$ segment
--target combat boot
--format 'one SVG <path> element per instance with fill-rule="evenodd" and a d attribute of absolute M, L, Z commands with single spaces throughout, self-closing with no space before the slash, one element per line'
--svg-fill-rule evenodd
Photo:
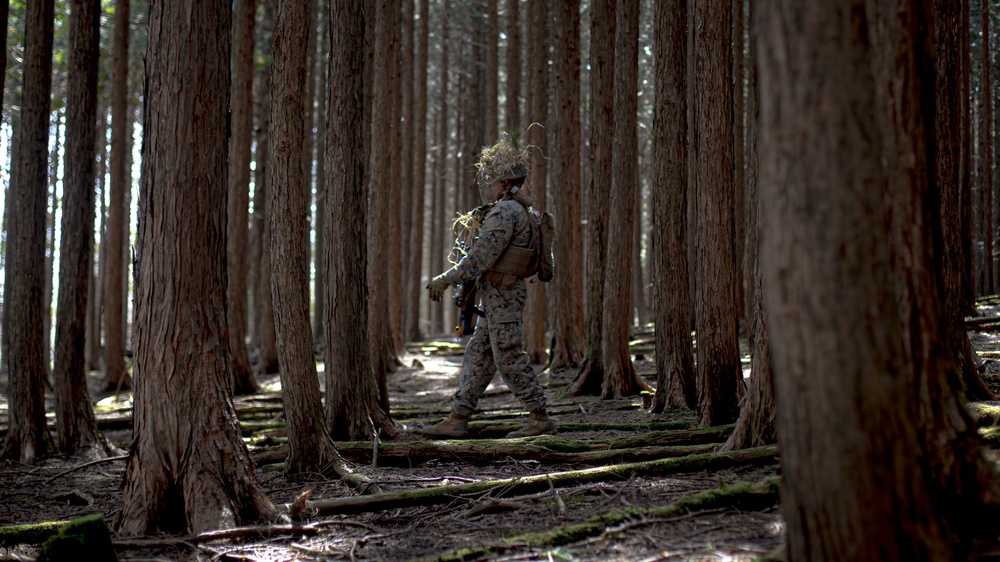
<path fill-rule="evenodd" d="M 555 433 L 556 429 L 556 424 L 548 418 L 546 410 L 538 410 L 530 413 L 529 422 L 523 427 L 507 434 L 506 438 L 513 438 L 537 436 L 539 435 Z"/>
<path fill-rule="evenodd" d="M 464 416 L 453 412 L 446 420 L 437 424 L 427 427 L 419 429 L 418 432 L 425 436 L 433 438 L 462 438 L 468 436 L 468 416 Z"/>

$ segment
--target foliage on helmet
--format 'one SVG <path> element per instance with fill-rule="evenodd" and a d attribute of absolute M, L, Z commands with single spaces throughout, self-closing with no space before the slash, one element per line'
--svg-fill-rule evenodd
<path fill-rule="evenodd" d="M 509 132 L 503 132 L 497 142 L 490 147 L 484 147 L 481 151 L 480 158 L 476 165 L 477 169 L 476 180 L 480 185 L 490 183 L 495 180 L 506 180 L 526 177 L 530 161 L 529 152 L 530 146 L 521 146 L 521 130 L 515 129 Z"/>

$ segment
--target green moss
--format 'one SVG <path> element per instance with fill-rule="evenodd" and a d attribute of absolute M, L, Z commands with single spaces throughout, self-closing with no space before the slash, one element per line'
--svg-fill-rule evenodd
<path fill-rule="evenodd" d="M 58 533 L 48 538 L 42 545 L 39 552 L 38 562 L 52 562 L 70 560 L 85 560 L 99 562 L 115 562 L 117 558 L 111 540 L 110 533 L 104 518 L 102 514 L 91 514 L 70 521 L 59 528 Z"/>
<path fill-rule="evenodd" d="M 58 532 L 59 528 L 68 523 L 68 521 L 54 521 L 41 523 L 13 525 L 0 527 L 0 546 L 11 546 L 19 544 L 39 544 Z"/>

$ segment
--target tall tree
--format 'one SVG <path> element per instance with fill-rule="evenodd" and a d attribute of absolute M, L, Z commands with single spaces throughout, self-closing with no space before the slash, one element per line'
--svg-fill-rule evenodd
<path fill-rule="evenodd" d="M 62 240 L 60 248 L 59 288 L 53 373 L 56 392 L 56 417 L 60 451 L 69 454 L 96 446 L 107 448 L 107 443 L 97 428 L 95 416 L 89 401 L 86 376 L 85 345 L 86 320 L 92 264 L 94 223 L 95 159 L 100 13 L 98 0 L 74 0 L 71 5 L 70 24 L 69 81 L 68 91 L 64 195 L 65 203 L 62 218 Z"/>
<path fill-rule="evenodd" d="M 328 201 L 325 236 L 328 241 L 326 298 L 330 305 L 325 327 L 326 399 L 327 428 L 332 438 L 339 440 L 372 439 L 376 430 L 391 426 L 391 421 L 378 404 L 378 389 L 371 369 L 368 276 L 368 201 L 364 170 L 363 95 L 364 41 L 365 15 L 354 0 L 331 0 L 330 5 L 330 45 L 326 163 L 330 183 L 325 187 Z"/>
<path fill-rule="evenodd" d="M 405 341 L 408 335 L 410 322 L 409 315 L 410 307 L 408 300 L 413 293 L 411 286 L 414 282 L 414 277 L 410 270 L 410 262 L 415 240 L 412 236 L 413 215 L 418 205 L 415 192 L 417 187 L 414 175 L 416 125 L 414 121 L 416 81 L 415 77 L 414 12 L 414 1 L 402 2 L 401 35 L 400 47 L 401 51 L 401 112 L 399 122 L 401 133 L 399 183 L 399 252 L 396 259 L 400 264 L 400 275 L 398 283 L 400 325 L 398 327 L 400 337 Z"/>
<path fill-rule="evenodd" d="M 970 188 L 968 156 L 972 149 L 965 134 L 954 134 L 968 127 L 967 103 L 962 78 L 962 70 L 966 64 L 963 58 L 963 45 L 967 39 L 968 22 L 963 15 L 969 2 L 953 2 L 945 0 L 935 0 L 935 9 L 938 25 L 934 26 L 936 97 L 935 128 L 936 179 L 941 195 L 940 206 L 942 230 L 942 256 L 943 292 L 947 342 L 953 355 L 958 358 L 966 389 L 966 397 L 971 400 L 991 400 L 997 398 L 983 381 L 977 366 L 978 362 L 965 327 L 965 317 L 969 312 L 966 300 L 970 271 L 967 257 L 971 218 L 968 213 Z"/>
<path fill-rule="evenodd" d="M 425 204 L 426 188 L 427 144 L 428 78 L 429 0 L 419 0 L 419 22 L 417 30 L 418 45 L 416 59 L 414 134 L 414 194 L 410 234 L 411 250 L 403 259 L 409 259 L 408 278 L 409 297 L 405 301 L 408 308 L 407 319 L 404 336 L 409 342 L 421 339 L 419 306 L 422 289 L 420 281 L 423 261 Z"/>
<path fill-rule="evenodd" d="M 507 59 L 505 113 L 505 127 L 508 131 L 517 128 L 524 129 L 521 119 L 521 105 L 520 101 L 522 86 L 522 56 L 520 4 L 522 0 L 508 0 L 507 9 L 507 25 L 506 29 L 507 43 Z"/>
<path fill-rule="evenodd" d="M 125 347 L 125 324 L 124 320 L 125 300 L 124 278 L 125 274 L 124 260 L 125 236 L 128 212 L 125 193 L 131 190 L 131 175 L 127 166 L 127 154 L 131 141 L 130 120 L 128 116 L 128 69 L 130 26 L 130 0 L 116 0 L 115 9 L 114 53 L 112 91 L 111 184 L 106 241 L 107 265 L 104 300 L 105 318 L 105 375 L 102 386 L 105 391 L 131 388 L 131 379 L 126 371 L 124 359 Z"/>
<path fill-rule="evenodd" d="M 249 194 L 251 149 L 253 130 L 253 95 L 254 47 L 253 34 L 256 17 L 256 0 L 236 0 L 233 11 L 232 50 L 233 81 L 231 92 L 231 129 L 227 210 L 227 314 L 229 343 L 233 356 L 234 390 L 235 394 L 249 394 L 261 390 L 251 368 L 246 342 L 247 264 L 246 259 L 249 222 Z"/>
<path fill-rule="evenodd" d="M 554 158 L 553 178 L 557 179 L 553 195 L 553 209 L 560 225 L 554 248 L 559 270 L 553 284 L 555 294 L 553 347 L 551 351 L 550 364 L 552 368 L 572 367 L 580 364 L 585 347 L 583 312 L 582 238 L 581 221 L 580 116 L 580 32 L 579 0 L 568 0 L 554 6 L 553 58 L 554 62 Z"/>
<path fill-rule="evenodd" d="M 572 395 L 600 395 L 605 378 L 603 333 L 605 304 L 605 269 L 607 249 L 608 211 L 610 193 L 613 188 L 612 171 L 615 117 L 616 25 L 616 0 L 593 0 L 591 7 L 590 54 L 590 185 L 587 191 L 587 223 L 588 227 L 585 294 L 587 339 L 587 346 L 582 366 L 570 389 Z"/>
<path fill-rule="evenodd" d="M 528 39 L 526 59 L 527 86 L 526 107 L 526 138 L 529 145 L 535 147 L 529 173 L 530 188 L 535 207 L 542 211 L 547 210 L 547 184 L 546 179 L 547 163 L 543 155 L 547 153 L 547 133 L 549 122 L 548 97 L 548 36 L 549 2 L 541 0 L 529 0 L 527 13 Z M 528 296 L 525 307 L 524 335 L 525 347 L 533 363 L 546 363 L 548 342 L 546 335 L 547 313 L 546 284 L 534 283 L 529 285 Z"/>
<path fill-rule="evenodd" d="M 3 101 L 3 91 L 5 93 L 7 60 L 7 40 L 9 20 L 9 0 L 0 0 L 0 24 L 4 28 L 0 32 L 0 69 L 4 69 L 4 72 L 0 72 L 0 109 L 2 109 Z"/>
<path fill-rule="evenodd" d="M 267 63 L 259 65 L 255 96 L 257 112 L 254 211 L 251 223 L 255 258 L 251 266 L 254 270 L 252 277 L 253 307 L 253 339 L 256 343 L 259 351 L 256 370 L 261 373 L 278 371 L 278 361 L 271 287 L 270 230 L 269 164 L 270 138 L 270 48 L 269 39 L 273 34 L 273 22 L 276 0 L 265 0 L 261 28 L 265 40 L 260 47 Z"/>
<path fill-rule="evenodd" d="M 430 244 L 429 266 L 430 272 L 444 271 L 445 209 L 447 185 L 447 161 L 449 140 L 449 81 L 450 67 L 449 48 L 451 32 L 450 19 L 450 0 L 444 0 L 441 10 L 441 60 L 439 64 L 439 103 L 436 137 L 437 148 L 435 152 L 435 181 L 432 196 L 431 246 Z M 444 332 L 444 303 L 427 300 L 430 307 L 431 332 L 437 334 Z"/>
<path fill-rule="evenodd" d="M 980 152 L 979 160 L 980 166 L 979 185 L 983 207 L 983 226 L 982 231 L 983 253 L 983 272 L 980 289 L 983 294 L 990 295 L 995 294 L 996 290 L 994 247 L 994 219 L 992 127 L 992 92 L 990 86 L 991 55 L 989 46 L 990 0 L 980 0 L 981 28 L 981 103 L 979 141 L 978 145 Z"/>
<path fill-rule="evenodd" d="M 738 389 L 742 381 L 738 344 L 733 230 L 732 123 L 731 6 L 709 0 L 695 0 L 694 63 L 700 71 L 694 73 L 695 87 L 695 122 L 694 139 L 697 222 L 695 246 L 697 367 L 699 385 L 699 422 L 702 427 L 735 422 L 739 414 Z"/>
<path fill-rule="evenodd" d="M 229 95 L 231 3 L 227 0 L 213 2 L 174 0 L 150 3 L 142 163 L 137 260 L 136 366 L 140 374 L 135 391 L 134 440 L 126 469 L 119 525 L 122 534 L 189 533 L 253 523 L 274 515 L 274 509 L 257 481 L 248 452 L 240 436 L 231 393 L 232 357 L 225 331 L 226 254 L 227 120 Z M 177 29 L 185 29 L 185 41 L 176 41 Z"/>
<path fill-rule="evenodd" d="M 9 345 L 9 429 L 0 453 L 0 457 L 30 463 L 46 455 L 50 447 L 45 421 L 44 390 L 47 368 L 43 360 L 43 342 L 47 340 L 43 333 L 41 320 L 45 240 L 49 115 L 52 78 L 51 73 L 52 64 L 54 11 L 53 0 L 42 0 L 28 4 L 24 51 L 21 117 L 17 165 L 18 173 L 11 198 L 14 207 L 8 217 L 8 227 L 7 288 L 5 296 L 10 323 L 5 322 Z"/>
<path fill-rule="evenodd" d="M 368 269 L 367 273 L 369 297 L 368 324 L 374 375 L 378 384 L 380 405 L 388 413 L 387 375 L 391 350 L 388 336 L 389 310 L 388 260 L 390 256 L 383 229 L 387 227 L 393 203 L 390 176 L 393 142 L 393 103 L 391 83 L 395 74 L 395 62 L 393 50 L 395 18 L 392 3 L 387 0 L 375 0 L 374 12 L 370 12 L 375 19 L 372 98 L 372 110 L 371 145 L 368 178 L 369 185 L 368 202 Z"/>
<path fill-rule="evenodd" d="M 318 52 L 315 58 L 316 94 L 317 105 L 316 180 L 316 217 L 315 230 L 314 275 L 313 338 L 317 345 L 325 341 L 324 320 L 326 316 L 326 300 L 324 288 L 326 284 L 326 243 L 325 230 L 327 191 L 325 187 L 327 180 L 325 153 L 326 155 L 327 100 L 330 15 L 329 3 L 324 3 L 319 16 L 321 24 L 321 38 L 318 42 Z"/>
<path fill-rule="evenodd" d="M 686 0 L 657 1 L 654 16 L 655 25 L 654 54 L 655 104 L 652 147 L 653 176 L 652 195 L 652 226 L 653 294 L 656 346 L 657 388 L 652 409 L 653 413 L 661 413 L 668 407 L 697 408 L 696 380 L 690 327 L 694 321 L 688 270 L 688 238 L 687 211 L 688 175 L 687 108 L 688 17 Z"/>
<path fill-rule="evenodd" d="M 760 4 L 759 24 L 761 93 L 760 126 L 761 265 L 774 363 L 783 480 L 782 508 L 788 527 L 788 560 L 868 559 L 876 552 L 879 560 L 927 560 L 966 559 L 986 502 L 995 501 L 994 482 L 971 424 L 961 405 L 954 362 L 940 340 L 940 262 L 931 248 L 940 243 L 934 158 L 934 63 L 930 44 L 934 23 L 929 3 L 898 0 L 803 4 L 781 0 Z"/>
<path fill-rule="evenodd" d="M 755 58 L 757 38 L 750 36 L 747 110 L 747 143 L 746 148 L 747 176 L 745 266 L 744 271 L 747 330 L 751 356 L 751 376 L 741 407 L 740 415 L 733 432 L 721 449 L 730 450 L 760 446 L 774 443 L 777 439 L 775 422 L 776 412 L 774 398 L 774 378 L 771 360 L 769 334 L 765 317 L 759 253 L 760 203 L 757 180 L 758 164 L 757 154 L 758 146 L 756 65 L 752 62 Z"/>
<path fill-rule="evenodd" d="M 306 239 L 300 226 L 308 217 L 308 204 L 303 159 L 307 66 L 306 48 L 309 20 L 308 7 L 299 0 L 279 0 L 271 46 L 271 148 L 269 155 L 271 214 L 270 226 L 271 234 L 272 290 L 283 402 L 289 441 L 289 454 L 285 472 L 296 474 L 321 472 L 325 463 L 337 456 L 326 436 L 323 408 L 313 349 L 309 314 Z"/>
<path fill-rule="evenodd" d="M 386 84 L 390 98 L 390 130 L 387 139 L 391 143 L 387 162 L 386 195 L 385 220 L 382 224 L 382 236 L 381 243 L 387 245 L 385 270 L 388 274 L 386 281 L 387 321 L 381 324 L 386 342 L 385 373 L 391 372 L 400 364 L 399 355 L 403 349 L 400 330 L 402 323 L 402 295 L 401 284 L 402 264 L 401 215 L 400 202 L 405 198 L 402 194 L 402 112 L 402 89 L 401 38 L 402 2 L 392 2 L 387 17 L 391 18 L 389 28 L 392 40 L 389 44 L 391 60 L 393 61 L 391 77 Z M 382 384 L 380 376 L 380 390 L 382 403 L 388 408 L 388 388 Z"/>
<path fill-rule="evenodd" d="M 744 85 L 744 76 L 746 67 L 745 8 L 748 4 L 748 0 L 732 0 L 732 37 L 733 99 L 732 113 L 733 125 L 733 143 L 732 147 L 733 161 L 734 207 L 734 227 L 733 231 L 736 281 L 736 288 L 742 288 L 745 283 L 745 255 L 747 203 L 746 168 L 746 95 Z M 738 319 L 742 320 L 746 318 L 746 305 L 744 291 L 737 289 L 736 294 Z"/>
<path fill-rule="evenodd" d="M 632 253 L 635 192 L 638 188 L 637 147 L 638 36 L 639 0 L 617 0 L 615 43 L 613 152 L 610 202 L 608 217 L 608 244 L 604 289 L 605 295 L 622 295 L 628 293 L 632 275 L 636 273 L 631 267 Z M 606 399 L 617 399 L 652 389 L 635 373 L 629 348 L 630 330 L 632 316 L 628 299 L 612 298 L 604 301 L 603 322 L 604 378 L 601 396 Z"/>
<path fill-rule="evenodd" d="M 486 25 L 485 48 L 486 61 L 485 70 L 485 110 L 484 114 L 485 122 L 485 127 L 483 132 L 484 144 L 492 144 L 498 137 L 498 107 L 499 85 L 499 50 L 498 46 L 499 26 L 498 0 L 485 0 L 487 27 Z"/>

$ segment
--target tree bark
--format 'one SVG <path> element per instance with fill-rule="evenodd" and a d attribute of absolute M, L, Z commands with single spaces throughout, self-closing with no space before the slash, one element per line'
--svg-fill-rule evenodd
<path fill-rule="evenodd" d="M 445 270 L 445 233 L 447 229 L 445 214 L 445 201 L 447 197 L 447 165 L 449 140 L 448 127 L 449 120 L 450 26 L 450 2 L 445 0 L 442 6 L 442 15 L 441 34 L 442 40 L 439 85 L 440 89 L 438 118 L 436 137 L 437 148 L 435 159 L 435 181 L 432 196 L 431 244 L 429 259 L 429 277 Z M 428 299 L 429 307 L 430 331 L 434 334 L 444 334 L 444 302 L 435 302 Z"/>
<path fill-rule="evenodd" d="M 738 389 L 742 379 L 738 346 L 734 251 L 732 236 L 733 227 L 732 124 L 731 5 L 709 0 L 698 0 L 695 4 L 695 93 L 695 126 L 694 134 L 696 202 L 697 209 L 695 275 L 696 339 L 699 398 L 698 409 L 701 426 L 708 426 L 734 422 L 739 416 Z"/>
<path fill-rule="evenodd" d="M 521 120 L 521 105 L 520 100 L 522 88 L 522 42 L 520 8 L 521 0 L 507 0 L 507 25 L 506 29 L 507 41 L 507 68 L 506 79 L 505 124 L 506 130 L 510 131 L 516 129 L 524 130 L 525 126 Z"/>
<path fill-rule="evenodd" d="M 542 212 L 548 210 L 547 163 L 543 156 L 548 151 L 547 126 L 549 122 L 548 99 L 548 32 L 549 2 L 541 0 L 528 0 L 527 21 L 530 31 L 528 35 L 526 72 L 527 76 L 526 116 L 525 121 L 528 125 L 525 132 L 527 142 L 535 148 L 529 171 L 529 182 L 535 208 Z M 547 286 L 543 283 L 531 283 L 528 289 L 524 321 L 525 348 L 533 363 L 540 364 L 547 362 L 548 341 L 546 336 L 547 318 Z"/>
<path fill-rule="evenodd" d="M 980 5 L 982 35 L 981 40 L 981 67 L 982 71 L 980 128 L 979 143 L 980 155 L 979 159 L 981 172 L 979 178 L 979 184 L 983 199 L 983 235 L 983 262 L 984 270 L 982 290 L 984 294 L 991 295 L 996 293 L 994 246 L 994 217 L 992 134 L 992 98 L 990 84 L 990 62 L 991 56 L 989 48 L 989 0 L 981 0 Z"/>
<path fill-rule="evenodd" d="M 256 0 L 238 0 L 234 3 L 233 22 L 233 84 L 231 96 L 231 128 L 227 214 L 227 315 L 229 344 L 233 355 L 234 391 L 237 395 L 251 394 L 261 390 L 251 367 L 246 343 L 247 263 L 246 259 L 249 222 L 249 194 L 251 147 L 253 131 L 253 85 L 254 45 L 253 36 L 256 17 Z"/>
<path fill-rule="evenodd" d="M 208 3 L 175 1 L 150 4 L 147 61 L 137 263 L 136 357 L 135 437 L 125 473 L 119 532 L 132 536 L 161 532 L 181 534 L 254 523 L 276 514 L 256 479 L 246 446 L 240 438 L 231 392 L 232 358 L 226 333 L 226 260 L 227 114 L 229 94 L 231 3 L 227 0 Z M 189 18 L 197 7 L 198 18 Z"/>
<path fill-rule="evenodd" d="M 271 255 L 272 271 L 271 288 L 275 311 L 276 336 L 281 376 L 281 390 L 290 447 L 286 468 L 288 474 L 319 473 L 326 463 L 337 456 L 326 436 L 322 402 L 316 368 L 309 315 L 306 239 L 301 228 L 309 213 L 307 178 L 304 173 L 305 101 L 308 61 L 303 46 L 308 43 L 309 21 L 308 6 L 298 0 L 279 0 L 271 46 L 271 148 L 269 155 L 271 214 Z"/>
<path fill-rule="evenodd" d="M 349 0 L 332 0 L 330 8 L 331 53 L 329 58 L 328 121 L 326 163 L 328 171 L 326 232 L 327 245 L 326 300 L 330 305 L 325 327 L 326 424 L 329 435 L 338 440 L 372 439 L 375 432 L 384 428 L 392 430 L 391 420 L 378 404 L 378 389 L 372 372 L 368 280 L 368 199 L 364 176 L 364 134 L 362 129 L 364 96 L 364 39 L 365 15 L 356 2 Z"/>
<path fill-rule="evenodd" d="M 965 135 L 955 135 L 954 131 L 962 129 L 968 118 L 962 109 L 964 96 L 960 69 L 965 65 L 960 55 L 964 38 L 962 14 L 964 2 L 952 2 L 936 0 L 935 8 L 940 24 L 934 27 L 936 94 L 935 130 L 936 180 L 940 190 L 940 218 L 942 229 L 942 292 L 947 330 L 945 336 L 951 354 L 957 358 L 966 389 L 966 397 L 970 400 L 995 400 L 996 396 L 985 384 L 978 370 L 977 359 L 969 338 L 965 318 L 969 312 L 966 301 L 967 280 L 971 274 L 966 257 L 966 237 L 971 230 L 970 219 L 966 212 L 969 187 L 967 159 L 965 155 L 972 151 Z"/>
<path fill-rule="evenodd" d="M 688 21 L 686 0 L 657 3 L 655 11 L 655 106 L 653 127 L 652 158 L 653 165 L 652 218 L 653 299 L 655 320 L 657 383 L 652 412 L 661 413 L 668 408 L 696 409 L 697 405 L 696 374 L 694 364 L 690 326 L 694 320 L 688 269 L 688 248 L 687 199 L 688 177 L 687 110 L 687 69 Z"/>
<path fill-rule="evenodd" d="M 131 189 L 131 176 L 127 167 L 127 152 L 131 142 L 130 121 L 127 114 L 129 41 L 130 35 L 129 17 L 130 13 L 129 0 L 117 0 L 115 6 L 114 59 L 112 94 L 111 193 L 107 229 L 107 270 L 105 278 L 105 374 L 102 387 L 105 391 L 131 388 L 131 379 L 126 371 L 124 359 L 125 345 L 125 325 L 124 321 L 125 297 L 124 283 L 125 269 L 124 264 L 125 232 L 128 212 L 125 193 Z"/>
<path fill-rule="evenodd" d="M 407 319 L 404 335 L 408 341 L 416 341 L 422 338 L 420 327 L 420 299 L 423 287 L 422 282 L 423 250 L 425 241 L 424 228 L 426 184 L 427 150 L 427 115 L 428 93 L 427 88 L 429 25 L 429 4 L 427 0 L 421 0 L 419 4 L 420 21 L 417 30 L 418 45 L 416 60 L 416 69 L 414 131 L 415 148 L 414 153 L 414 198 L 411 227 L 409 236 L 411 241 L 410 251 L 403 259 L 409 259 L 407 287 L 411 290 L 405 304 L 408 308 Z"/>
<path fill-rule="evenodd" d="M 409 317 L 410 307 L 409 299 L 413 292 L 410 288 L 416 281 L 410 269 L 412 253 L 419 237 L 414 238 L 412 230 L 413 218 L 418 205 L 422 207 L 422 201 L 418 202 L 416 196 L 417 184 L 414 173 L 416 155 L 415 90 L 416 86 L 414 1 L 402 3 L 400 55 L 401 65 L 401 112 L 398 122 L 401 128 L 399 184 L 399 233 L 399 252 L 394 259 L 399 262 L 400 275 L 396 292 L 399 296 L 399 322 L 397 335 L 402 343 L 408 340 L 410 321 Z"/>
<path fill-rule="evenodd" d="M 498 47 L 499 27 L 498 0 L 485 0 L 485 14 L 487 22 L 486 35 L 484 39 L 486 60 L 485 71 L 484 125 L 483 134 L 485 142 L 491 145 L 499 138 L 498 124 L 499 120 L 498 111 L 499 81 L 499 51 Z"/>
<path fill-rule="evenodd" d="M 749 69 L 747 115 L 747 192 L 746 206 L 747 214 L 745 271 L 744 275 L 747 312 L 747 331 L 751 355 L 751 375 L 747 391 L 742 402 L 740 416 L 736 423 L 736 428 L 721 450 L 728 450 L 774 444 L 777 438 L 775 423 L 774 383 L 769 336 L 764 308 L 764 297 L 759 256 L 760 200 L 758 194 L 757 174 L 758 170 L 757 97 L 756 66 L 752 61 Z M 755 60 L 757 38 L 750 36 L 750 61 Z"/>
<path fill-rule="evenodd" d="M 738 322 L 748 321 L 746 296 L 742 288 L 746 283 L 746 227 L 747 208 L 746 161 L 746 102 L 744 84 L 746 64 L 745 55 L 746 41 L 744 33 L 745 25 L 744 9 L 748 4 L 748 0 L 732 0 L 732 22 L 733 114 L 733 140 L 734 230 L 735 279 Z"/>
<path fill-rule="evenodd" d="M 325 340 L 325 321 L 327 314 L 326 292 L 324 288 L 326 284 L 326 259 L 327 243 L 325 233 L 326 229 L 327 177 L 326 167 L 327 123 L 327 115 L 328 65 L 330 37 L 330 10 L 327 4 L 323 4 L 319 16 L 321 28 L 317 55 L 315 59 L 316 90 L 315 94 L 317 106 L 316 113 L 316 171 L 315 180 L 316 200 L 315 244 L 314 257 L 313 330 L 314 346 L 320 348 Z"/>
<path fill-rule="evenodd" d="M 401 2 L 392 2 L 387 16 L 391 18 L 388 29 L 392 32 L 390 44 L 392 65 L 391 77 L 386 84 L 390 102 L 390 147 L 386 170 L 388 174 L 385 184 L 387 190 L 385 208 L 386 222 L 381 223 L 381 244 L 387 245 L 385 266 L 387 274 L 384 294 L 387 301 L 387 320 L 382 325 L 386 347 L 385 374 L 392 372 L 401 364 L 399 356 L 403 349 L 401 338 L 402 314 L 402 296 L 401 283 L 402 265 L 401 214 L 400 203 L 405 197 L 401 195 L 402 186 L 402 97 L 401 32 Z M 379 375 L 380 400 L 388 412 L 388 398 L 387 384 Z"/>
<path fill-rule="evenodd" d="M 258 114 L 254 203 L 254 211 L 251 223 L 255 258 L 250 266 L 254 271 L 252 277 L 253 315 L 253 338 L 258 348 L 258 356 L 255 368 L 257 373 L 272 373 L 279 370 L 271 288 L 270 231 L 269 163 L 270 141 L 270 59 L 266 56 L 268 63 L 258 70 L 256 101 Z M 261 33 L 263 37 L 270 38 L 273 32 L 273 22 L 276 0 L 263 0 L 264 4 Z M 261 53 L 270 53 L 270 43 L 266 40 L 260 45 Z"/>
<path fill-rule="evenodd" d="M 59 288 L 53 373 L 56 393 L 56 417 L 60 451 L 67 454 L 97 446 L 107 449 L 107 443 L 97 428 L 87 389 L 85 351 L 87 306 L 92 269 L 95 179 L 95 158 L 100 10 L 97 0 L 74 0 L 71 6 L 70 29 L 69 89 L 67 99 L 67 120 L 64 195 L 65 203 L 62 219 L 62 239 L 60 250 Z"/>
<path fill-rule="evenodd" d="M 582 362 L 585 342 L 582 299 L 583 295 L 581 210 L 581 178 L 579 141 L 580 135 L 580 32 L 579 0 L 568 0 L 554 6 L 554 101 L 555 105 L 554 128 L 555 141 L 553 178 L 556 185 L 553 208 L 559 227 L 554 246 L 555 261 L 560 265 L 552 286 L 555 292 L 553 346 L 551 350 L 550 367 L 554 369 L 578 366 Z"/>
<path fill-rule="evenodd" d="M 928 5 L 907 1 L 857 1 L 846 4 L 778 2 L 761 4 L 756 35 L 760 40 L 761 126 L 761 265 L 773 354 L 783 478 L 782 510 L 788 525 L 788 560 L 866 559 L 877 553 L 880 560 L 964 559 L 995 485 L 959 398 L 955 363 L 940 339 L 940 258 L 930 251 L 941 243 L 934 170 L 934 86 L 931 44 L 935 17 Z M 907 256 L 929 256 L 911 262 Z"/>
<path fill-rule="evenodd" d="M 605 378 L 604 363 L 604 345 L 605 277 L 608 252 L 608 209 L 613 183 L 612 171 L 615 119 L 615 86 L 616 58 L 615 54 L 616 0 L 594 0 L 591 6 L 590 57 L 590 185 L 587 191 L 587 249 L 585 293 L 587 345 L 581 368 L 569 389 L 571 395 L 600 395 Z M 617 324 L 611 328 L 617 330 Z"/>
<path fill-rule="evenodd" d="M 32 463 L 48 454 L 50 447 L 45 420 L 44 389 L 47 367 L 43 360 L 43 342 L 47 340 L 43 333 L 41 322 L 45 240 L 49 114 L 50 107 L 54 9 L 53 0 L 41 0 L 28 5 L 25 38 L 21 117 L 17 165 L 18 177 L 12 189 L 12 210 L 8 217 L 8 252 L 7 287 L 5 293 L 6 310 L 5 327 L 8 331 L 9 417 L 10 428 L 0 453 L 0 457 L 26 463 Z"/>
<path fill-rule="evenodd" d="M 636 217 L 635 196 L 638 181 L 637 166 L 637 144 L 638 34 L 639 0 L 617 0 L 615 43 L 613 152 L 610 203 L 608 215 L 607 259 L 604 286 L 604 295 L 628 295 L 633 271 L 632 265 L 633 223 Z M 603 310 L 603 362 L 604 378 L 601 395 L 602 399 L 618 399 L 652 390 L 635 372 L 629 348 L 630 332 L 632 316 L 629 299 L 612 298 L 605 300 Z"/>

